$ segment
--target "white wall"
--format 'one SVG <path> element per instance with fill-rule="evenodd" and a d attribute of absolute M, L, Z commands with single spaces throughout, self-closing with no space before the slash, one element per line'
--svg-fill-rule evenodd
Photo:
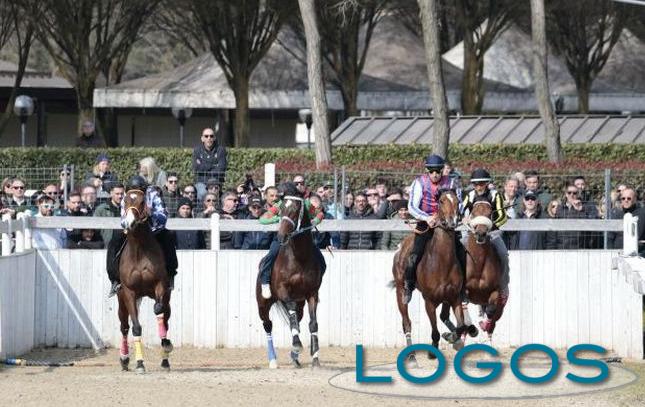
<path fill-rule="evenodd" d="M 35 256 L 35 252 L 31 250 L 22 254 L 0 257 L 0 359 L 7 357 L 15 357 L 32 350 L 34 342 L 34 310 Z"/>
<path fill-rule="evenodd" d="M 617 253 L 597 251 L 546 251 L 526 252 L 511 252 L 511 293 L 508 305 L 495 333 L 493 345 L 502 347 L 536 343 L 562 348 L 581 343 L 594 343 L 616 351 L 620 356 L 642 358 L 642 298 L 620 272 L 611 268 L 611 259 Z M 170 338 L 178 345 L 193 345 L 203 347 L 264 347 L 264 333 L 257 311 L 254 292 L 258 263 L 264 252 L 250 251 L 186 251 L 179 253 L 180 269 L 171 303 Z M 35 344 L 61 347 L 90 346 L 92 342 L 115 345 L 120 337 L 115 298 L 107 299 L 108 284 L 104 269 L 105 251 L 60 251 L 39 252 L 36 264 L 36 293 Z M 361 343 L 367 346 L 381 347 L 402 346 L 404 342 L 394 292 L 385 286 L 391 278 L 392 252 L 337 252 L 332 257 L 327 253 L 328 270 L 320 294 L 319 321 L 321 345 L 350 346 Z M 430 342 L 429 323 L 417 291 L 410 306 L 414 342 Z M 143 335 L 147 343 L 158 343 L 151 300 L 142 302 Z M 291 343 L 287 326 L 273 314 L 275 342 L 279 346 L 287 346 Z M 303 342 L 308 343 L 308 316 L 301 323 Z M 470 315 L 477 316 L 473 307 Z"/>

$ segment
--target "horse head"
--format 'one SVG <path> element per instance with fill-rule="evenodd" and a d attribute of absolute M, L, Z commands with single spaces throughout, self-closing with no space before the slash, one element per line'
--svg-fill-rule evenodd
<path fill-rule="evenodd" d="M 492 206 L 488 200 L 484 199 L 475 199 L 472 207 L 471 216 L 469 227 L 474 236 L 477 244 L 484 244 L 488 239 L 488 234 L 493 226 L 491 218 L 492 214 Z"/>
<path fill-rule="evenodd" d="M 134 189 L 126 192 L 124 196 L 125 217 L 124 221 L 127 229 L 132 230 L 138 225 L 146 221 L 148 217 L 148 212 L 145 200 L 145 193 L 139 190 L 134 190 Z"/>
<path fill-rule="evenodd" d="M 440 224 L 447 229 L 455 229 L 459 220 L 459 200 L 454 190 L 450 189 L 443 189 L 439 191 L 439 200 L 438 198 L 439 206 L 438 213 Z"/>
<path fill-rule="evenodd" d="M 278 238 L 280 242 L 284 243 L 295 233 L 302 227 L 306 217 L 305 210 L 304 199 L 301 193 L 296 188 L 295 184 L 291 183 L 286 183 L 280 186 L 280 189 L 283 196 L 282 198 L 283 204 L 280 210 L 279 216 L 281 217 L 278 229 Z"/>

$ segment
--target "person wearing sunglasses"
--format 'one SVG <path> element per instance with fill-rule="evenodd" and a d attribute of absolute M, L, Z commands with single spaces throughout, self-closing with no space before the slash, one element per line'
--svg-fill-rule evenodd
<path fill-rule="evenodd" d="M 635 216 L 639 216 L 640 221 L 639 211 L 640 207 L 637 201 L 637 196 L 636 191 L 632 188 L 624 187 L 620 195 L 620 206 L 612 209 L 610 219 L 623 219 L 626 214 L 630 213 Z M 608 247 L 615 249 L 623 249 L 623 232 L 608 232 Z"/>
<path fill-rule="evenodd" d="M 522 230 L 512 235 L 511 241 L 509 246 L 511 250 L 542 250 L 545 248 L 546 238 L 546 232 L 542 231 L 528 231 Z M 541 219 L 544 215 L 541 207 L 541 203 L 538 199 L 537 194 L 529 190 L 524 195 L 520 211 L 516 214 L 518 219 Z"/>
<path fill-rule="evenodd" d="M 438 208 L 439 190 L 444 189 L 449 189 L 453 187 L 450 177 L 442 175 L 445 164 L 445 160 L 440 155 L 432 154 L 427 157 L 424 163 L 426 172 L 415 179 L 411 186 L 410 197 L 408 205 L 409 214 L 418 221 L 416 228 L 420 233 L 415 233 L 413 248 L 407 263 L 405 273 L 404 292 L 403 303 L 406 304 L 410 302 L 416 283 L 416 270 L 426 244 L 432 236 L 434 231 L 433 227 L 437 226 L 436 215 Z"/>
<path fill-rule="evenodd" d="M 17 212 L 22 212 L 28 209 L 31 209 L 31 203 L 25 194 L 26 190 L 26 184 L 23 179 L 18 178 L 14 178 L 11 184 L 11 188 L 12 194 L 7 206 Z"/>
<path fill-rule="evenodd" d="M 178 207 L 178 201 L 181 197 L 179 191 L 179 178 L 177 173 L 173 171 L 169 171 L 167 174 L 167 178 L 165 184 L 162 189 L 162 194 L 167 207 L 167 210 L 170 217 L 174 217 L 177 215 Z"/>
<path fill-rule="evenodd" d="M 206 193 L 206 185 L 209 179 L 214 178 L 218 179 L 221 185 L 224 183 L 225 174 L 228 166 L 226 149 L 223 145 L 219 144 L 215 134 L 218 126 L 214 129 L 208 128 L 203 129 L 201 137 L 201 143 L 194 147 L 192 157 L 193 169 L 197 191 L 197 199 L 201 201 Z"/>
<path fill-rule="evenodd" d="M 35 228 L 32 232 L 33 249 L 44 249 L 51 250 L 60 249 L 66 247 L 66 231 L 61 229 L 39 228 Z M 53 198 L 45 194 L 40 194 L 36 200 L 37 206 L 37 210 L 36 217 L 53 217 L 55 206 Z"/>

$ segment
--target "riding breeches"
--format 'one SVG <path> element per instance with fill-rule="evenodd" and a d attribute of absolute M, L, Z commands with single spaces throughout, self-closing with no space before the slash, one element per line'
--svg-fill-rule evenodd
<path fill-rule="evenodd" d="M 260 264 L 260 280 L 261 284 L 270 284 L 271 278 L 271 273 L 281 245 L 277 239 L 274 239 L 270 246 L 269 251 L 261 261 Z M 319 248 L 314 245 L 313 248 L 315 257 L 319 264 L 321 272 L 321 279 L 326 270 L 326 262 Z"/>
<path fill-rule="evenodd" d="M 508 251 L 502 237 L 502 231 L 498 230 L 495 230 L 489 233 L 490 237 L 490 241 L 497 253 L 502 267 L 502 274 L 500 277 L 500 287 L 502 291 L 507 292 L 510 279 L 509 270 L 509 258 Z M 467 244 L 468 236 L 466 233 L 464 238 L 462 238 L 461 242 L 464 246 Z"/>

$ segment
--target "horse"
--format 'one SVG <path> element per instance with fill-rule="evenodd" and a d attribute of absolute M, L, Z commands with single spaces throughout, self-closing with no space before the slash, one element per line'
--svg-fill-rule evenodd
<path fill-rule="evenodd" d="M 480 327 L 491 337 L 497 321 L 501 318 L 506 301 L 500 295 L 500 277 L 502 273 L 501 262 L 496 250 L 490 242 L 488 234 L 492 228 L 493 224 L 491 218 L 493 210 L 491 203 L 484 199 L 474 201 L 471 213 L 471 218 L 468 224 L 469 230 L 466 248 L 467 253 L 465 291 L 468 301 L 479 305 L 488 318 L 480 323 Z"/>
<path fill-rule="evenodd" d="M 302 366 L 299 361 L 299 355 L 303 348 L 299 335 L 300 331 L 299 324 L 303 317 L 304 305 L 306 301 L 310 318 L 309 327 L 311 336 L 310 351 L 312 359 L 312 367 L 320 367 L 318 336 L 318 326 L 316 312 L 319 300 L 318 292 L 322 282 L 321 270 L 312 250 L 313 246 L 312 228 L 309 216 L 305 208 L 303 198 L 295 194 L 284 196 L 284 205 L 279 214 L 281 218 L 277 234 L 281 247 L 272 270 L 271 285 L 272 297 L 268 299 L 263 298 L 261 294 L 261 286 L 259 274 L 256 284 L 256 296 L 260 318 L 267 336 L 267 349 L 270 368 L 278 368 L 277 358 L 272 339 L 272 322 L 269 316 L 269 312 L 273 304 L 277 305 L 279 310 L 289 323 L 292 335 L 292 346 L 290 354 L 293 365 L 298 368 Z"/>
<path fill-rule="evenodd" d="M 136 373 L 145 373 L 145 367 L 143 361 L 143 346 L 141 341 L 142 329 L 138 318 L 140 299 L 145 296 L 152 298 L 155 302 L 154 311 L 157 317 L 158 333 L 161 340 L 162 356 L 161 367 L 166 370 L 170 369 L 168 357 L 173 348 L 171 341 L 167 338 L 168 322 L 171 314 L 170 301 L 171 292 L 168 288 L 168 276 L 166 271 L 165 262 L 161 247 L 154 236 L 148 223 L 148 211 L 145 200 L 145 194 L 138 190 L 130 190 L 124 195 L 126 234 L 126 241 L 120 258 L 119 269 L 121 288 L 118 292 L 118 312 L 122 337 L 120 352 L 120 362 L 123 371 L 129 370 L 129 361 L 128 334 L 129 328 L 128 317 L 132 322 L 132 331 L 134 338 L 136 365 Z"/>
<path fill-rule="evenodd" d="M 423 255 L 416 270 L 417 286 L 424 299 L 426 312 L 432 325 L 432 345 L 437 349 L 441 337 L 437 327 L 436 308 L 441 304 L 448 304 L 454 311 L 457 321 L 457 329 L 444 337 L 448 342 L 453 343 L 468 329 L 464 324 L 464 316 L 461 304 L 461 297 L 463 278 L 458 262 L 455 247 L 455 230 L 458 220 L 458 199 L 454 190 L 441 190 L 439 198 L 439 205 L 437 213 L 438 224 L 435 229 L 433 236 L 426 245 Z M 396 288 L 396 296 L 398 308 L 402 318 L 402 324 L 407 346 L 411 346 L 411 322 L 408 312 L 408 305 L 403 303 L 405 274 L 405 267 L 414 242 L 414 236 L 410 235 L 402 242 L 401 249 L 395 254 L 392 271 L 395 280 L 389 284 Z M 407 361 L 416 364 L 415 354 L 410 352 Z M 436 358 L 435 354 L 429 351 L 428 355 L 430 359 Z"/>

